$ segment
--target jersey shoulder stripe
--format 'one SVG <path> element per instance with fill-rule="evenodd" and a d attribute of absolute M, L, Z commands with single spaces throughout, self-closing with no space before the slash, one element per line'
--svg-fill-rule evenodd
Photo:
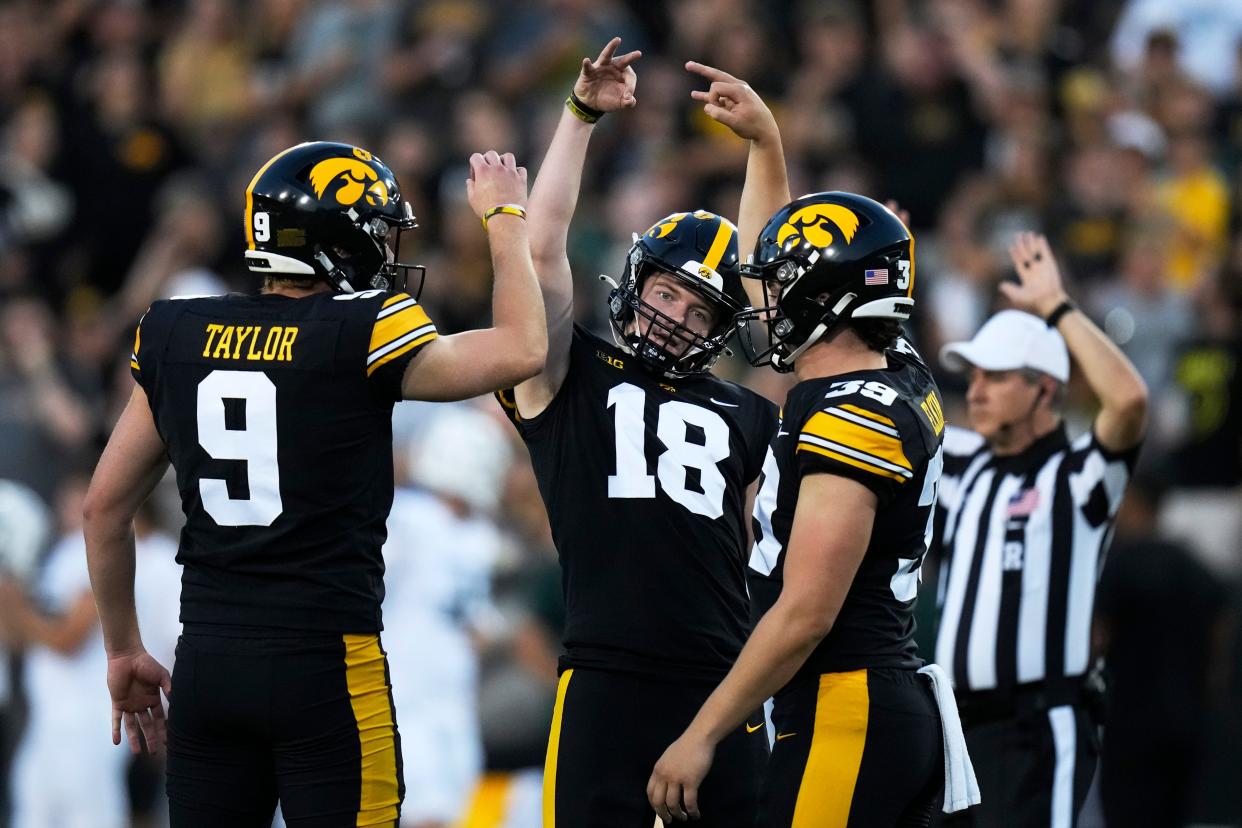
<path fill-rule="evenodd" d="M 797 451 L 811 451 L 902 483 L 913 477 L 913 467 L 905 453 L 901 436 L 890 419 L 885 423 L 857 413 L 863 409 L 848 410 L 843 406 L 831 406 L 826 409 L 814 413 L 804 425 L 799 436 Z"/>
<path fill-rule="evenodd" d="M 137 372 L 141 372 L 141 367 L 139 363 L 138 357 L 141 347 L 141 336 L 142 322 L 145 317 L 145 313 L 142 319 L 141 317 L 135 328 L 135 333 L 134 342 L 131 354 L 130 363 L 130 368 Z"/>
<path fill-rule="evenodd" d="M 840 409 L 848 412 L 859 417 L 865 418 L 873 422 L 885 425 L 891 427 L 895 427 L 892 419 L 853 404 L 845 403 L 840 406 Z"/>
<path fill-rule="evenodd" d="M 433 323 L 417 300 L 404 293 L 400 293 L 386 299 L 376 315 L 368 347 L 367 374 L 371 374 L 381 366 L 436 338 L 438 334 Z"/>

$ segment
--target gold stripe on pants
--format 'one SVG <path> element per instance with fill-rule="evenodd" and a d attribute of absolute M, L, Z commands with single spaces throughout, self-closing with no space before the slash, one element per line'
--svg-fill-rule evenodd
<path fill-rule="evenodd" d="M 395 722 L 386 672 L 384 654 L 380 648 L 378 635 L 348 635 L 344 635 L 347 686 L 358 730 L 361 750 L 361 790 L 356 826 L 391 824 L 399 817 L 399 790 L 395 738 Z"/>

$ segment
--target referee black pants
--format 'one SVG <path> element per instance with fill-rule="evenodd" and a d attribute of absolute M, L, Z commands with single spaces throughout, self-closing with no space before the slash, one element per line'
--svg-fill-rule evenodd
<path fill-rule="evenodd" d="M 228 637 L 186 633 L 179 639 L 169 705 L 167 781 L 171 828 L 270 828 L 278 797 L 289 828 L 344 828 L 348 826 L 396 826 L 403 792 L 400 749 L 385 657 L 377 634 L 286 638 Z"/>
<path fill-rule="evenodd" d="M 1074 828 L 1088 791 L 1099 756 L 1099 739 L 1093 719 L 1082 705 L 1069 704 L 1021 713 L 1007 718 L 983 722 L 971 722 L 961 699 L 964 709 L 963 722 L 964 732 L 979 786 L 982 804 L 943 818 L 942 825 L 954 828 Z"/>

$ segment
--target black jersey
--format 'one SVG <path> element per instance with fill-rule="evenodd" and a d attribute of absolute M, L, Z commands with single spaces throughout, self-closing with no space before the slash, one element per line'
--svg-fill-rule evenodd
<path fill-rule="evenodd" d="M 941 445 L 944 426 L 939 393 L 927 367 L 904 341 L 887 353 L 889 367 L 800 382 L 789 392 L 779 429 L 766 458 L 755 506 L 755 541 L 750 560 L 752 594 L 757 617 L 770 608 L 780 594 L 785 554 L 802 477 L 822 473 L 844 476 L 864 484 L 878 496 L 878 507 L 869 545 L 833 627 L 802 667 L 802 675 L 872 668 L 921 666 L 913 639 L 913 611 L 923 558 L 926 553 L 943 459 Z"/>
<path fill-rule="evenodd" d="M 155 302 L 139 324 L 130 369 L 147 394 L 156 425 L 175 470 L 186 519 L 177 559 L 184 565 L 181 618 L 183 623 L 360 633 L 380 630 L 385 523 L 393 498 L 391 415 L 406 365 L 437 333 L 422 307 L 409 295 L 372 290 L 351 294 L 320 294 L 296 299 L 274 294 L 201 297 Z"/>
<path fill-rule="evenodd" d="M 647 371 L 635 357 L 575 326 L 567 376 L 548 408 L 530 420 L 518 417 L 510 392 L 497 395 L 528 446 L 561 563 L 566 604 L 565 666 L 715 680 L 727 673 L 751 628 L 745 579 L 747 486 L 759 476 L 763 454 L 776 425 L 776 407 L 752 391 L 708 375 L 669 380 Z"/>

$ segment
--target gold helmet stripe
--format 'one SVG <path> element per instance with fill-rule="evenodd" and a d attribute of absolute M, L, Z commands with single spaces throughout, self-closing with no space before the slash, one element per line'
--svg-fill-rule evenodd
<path fill-rule="evenodd" d="M 272 164 L 284 155 L 301 146 L 300 144 L 293 147 L 289 147 L 271 158 L 258 170 L 246 188 L 245 195 L 246 200 L 244 216 L 245 230 L 248 250 L 256 250 L 254 235 L 253 220 L 253 190 L 259 180 Z"/>
<path fill-rule="evenodd" d="M 719 225 L 717 233 L 703 263 L 704 266 L 713 270 L 718 270 L 719 265 L 728 247 L 728 243 L 735 233 L 733 225 L 723 217 L 719 217 Z"/>

